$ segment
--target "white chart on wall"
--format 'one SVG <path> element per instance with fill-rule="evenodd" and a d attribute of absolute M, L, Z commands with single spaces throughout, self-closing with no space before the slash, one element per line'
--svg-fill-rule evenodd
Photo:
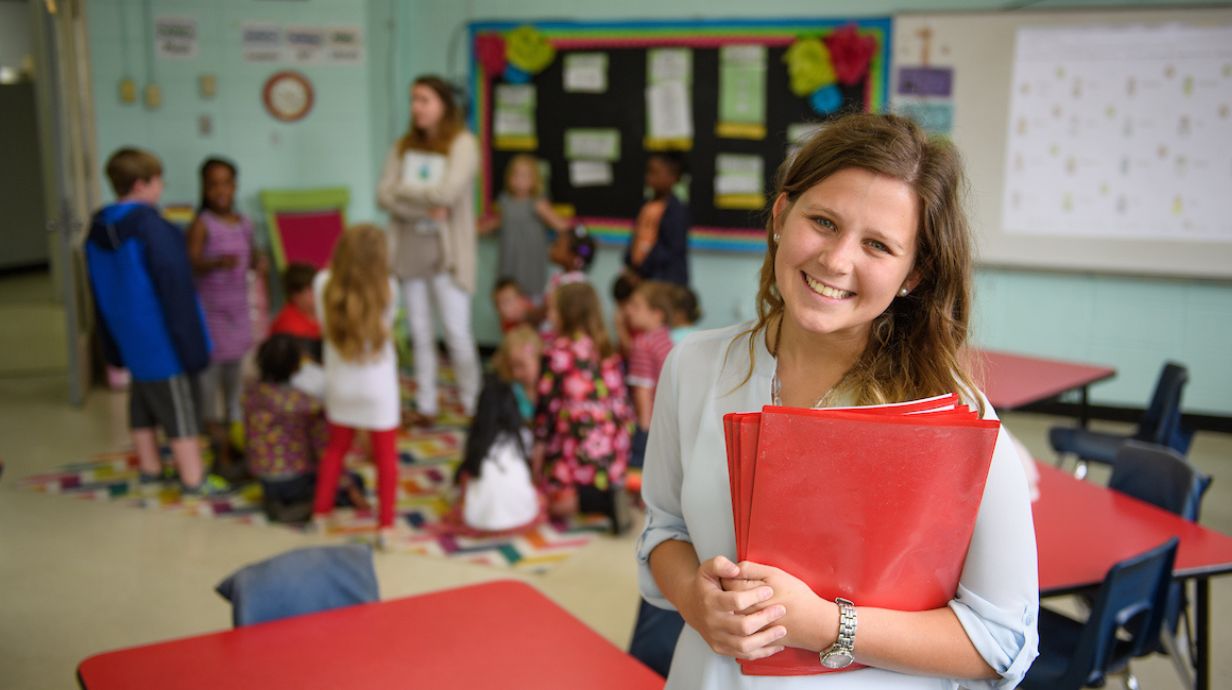
<path fill-rule="evenodd" d="M 1120 239 L 1167 239 L 1173 241 L 1232 242 L 1232 26 L 1201 27 L 1174 25 L 1110 27 L 1022 27 L 1016 33 L 1005 163 L 1002 228 L 1008 234 Z"/>

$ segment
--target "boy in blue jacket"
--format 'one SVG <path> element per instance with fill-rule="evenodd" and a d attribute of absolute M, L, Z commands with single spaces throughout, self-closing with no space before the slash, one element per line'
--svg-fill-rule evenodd
<path fill-rule="evenodd" d="M 157 480 L 162 473 L 155 430 L 160 426 L 167 436 L 185 493 L 210 495 L 221 491 L 214 477 L 207 483 L 199 446 L 200 423 L 195 376 L 208 365 L 211 345 L 196 292 L 183 233 L 160 216 L 157 206 L 163 190 L 162 167 L 157 157 L 141 149 L 121 148 L 109 158 L 105 169 L 118 201 L 97 211 L 84 246 L 105 359 L 111 365 L 127 367 L 133 379 L 130 388 L 130 428 L 144 484 Z"/>

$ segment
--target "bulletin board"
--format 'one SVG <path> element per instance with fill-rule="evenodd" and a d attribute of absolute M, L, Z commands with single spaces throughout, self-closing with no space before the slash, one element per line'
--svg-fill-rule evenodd
<path fill-rule="evenodd" d="M 677 151 L 685 162 L 687 177 L 679 192 L 688 202 L 693 220 L 690 247 L 734 251 L 764 251 L 764 212 L 776 171 L 790 149 L 789 135 L 799 138 L 811 127 L 842 111 L 883 111 L 887 106 L 891 28 L 889 18 L 862 19 L 603 22 L 479 22 L 470 24 L 472 127 L 481 141 L 482 167 L 477 203 L 487 213 L 503 187 L 505 167 L 515 154 L 535 155 L 547 177 L 547 194 L 555 204 L 565 205 L 603 242 L 624 243 L 644 198 L 644 166 L 650 151 Z"/>
<path fill-rule="evenodd" d="M 1035 11 L 895 15 L 891 108 L 916 114 L 951 136 L 964 156 L 970 187 L 968 207 L 982 264 L 1041 269 L 1224 279 L 1232 276 L 1232 38 L 1232 8 L 1117 11 Z"/>

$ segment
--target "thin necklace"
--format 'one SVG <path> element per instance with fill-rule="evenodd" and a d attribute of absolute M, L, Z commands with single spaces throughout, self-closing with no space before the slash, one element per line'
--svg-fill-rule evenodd
<path fill-rule="evenodd" d="M 783 317 L 781 315 L 776 328 L 775 350 L 772 354 L 775 358 L 776 363 L 775 368 L 771 383 L 772 402 L 774 406 L 782 406 L 781 391 L 782 383 L 778 371 L 778 365 L 777 352 L 781 343 L 781 337 Z M 827 401 L 833 391 L 833 387 L 822 394 L 810 407 L 816 409 L 822 407 Z"/>

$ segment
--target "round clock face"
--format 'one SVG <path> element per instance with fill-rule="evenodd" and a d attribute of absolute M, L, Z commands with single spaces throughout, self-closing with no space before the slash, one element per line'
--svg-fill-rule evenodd
<path fill-rule="evenodd" d="M 263 91 L 263 101 L 268 112 L 275 118 L 285 122 L 296 121 L 306 116 L 310 110 L 313 103 L 313 91 L 310 83 L 305 76 L 297 72 L 285 71 L 274 74 L 266 81 Z"/>

